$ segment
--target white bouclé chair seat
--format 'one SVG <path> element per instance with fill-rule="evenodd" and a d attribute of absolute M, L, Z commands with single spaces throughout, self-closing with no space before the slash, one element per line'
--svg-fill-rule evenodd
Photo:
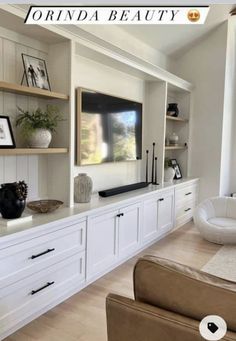
<path fill-rule="evenodd" d="M 220 197 L 208 199 L 203 202 L 196 208 L 194 216 L 194 220 L 195 224 L 203 238 L 209 241 L 219 244 L 236 244 L 236 198 Z"/>

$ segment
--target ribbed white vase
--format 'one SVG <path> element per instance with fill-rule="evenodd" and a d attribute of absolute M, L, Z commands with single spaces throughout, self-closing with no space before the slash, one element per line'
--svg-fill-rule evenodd
<path fill-rule="evenodd" d="M 48 148 L 52 138 L 52 135 L 50 131 L 46 129 L 37 129 L 28 137 L 27 142 L 29 147 L 32 148 Z"/>
<path fill-rule="evenodd" d="M 92 191 L 93 185 L 92 179 L 85 173 L 80 173 L 74 180 L 74 198 L 76 203 L 86 203 L 90 202 L 91 198 Z"/>

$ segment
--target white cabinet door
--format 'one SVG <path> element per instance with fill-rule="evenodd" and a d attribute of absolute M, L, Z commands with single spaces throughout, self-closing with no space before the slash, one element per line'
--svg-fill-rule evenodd
<path fill-rule="evenodd" d="M 148 200 L 145 200 L 144 205 L 143 219 L 142 240 L 143 244 L 145 244 L 157 238 L 158 234 L 157 216 L 158 210 L 158 200 L 159 196 L 155 196 Z"/>
<path fill-rule="evenodd" d="M 150 199 L 144 202 L 144 208 L 143 229 L 143 244 L 150 242 L 155 239 L 167 232 L 173 228 L 174 220 L 174 190 L 165 191 L 164 192 L 154 196 Z"/>
<path fill-rule="evenodd" d="M 174 224 L 174 192 L 172 191 L 168 191 L 170 192 L 165 192 L 158 200 L 158 211 L 157 215 L 158 219 L 158 228 L 157 226 L 158 232 L 158 236 L 160 236 L 172 229 Z"/>
<path fill-rule="evenodd" d="M 109 212 L 105 212 L 98 216 L 91 217 L 88 219 L 87 242 L 87 280 L 97 276 L 98 274 L 102 273 L 112 265 L 116 261 L 118 253 L 117 244 L 117 227 L 118 219 L 117 215 L 119 210 Z"/>
<path fill-rule="evenodd" d="M 140 242 L 140 230 L 141 220 L 140 222 L 141 216 L 141 204 L 137 203 L 124 208 L 120 209 L 119 214 L 120 215 L 119 220 L 119 235 L 118 239 L 119 249 L 119 258 L 124 258 L 129 255 L 133 253 L 134 251 L 138 249 Z"/>

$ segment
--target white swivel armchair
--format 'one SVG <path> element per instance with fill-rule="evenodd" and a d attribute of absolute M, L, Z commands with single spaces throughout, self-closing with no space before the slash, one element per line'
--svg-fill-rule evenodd
<path fill-rule="evenodd" d="M 236 244 L 236 199 L 227 197 L 217 197 L 208 199 L 201 203 L 196 209 L 194 215 L 194 220 L 195 224 L 203 238 L 211 242 L 219 244 Z"/>

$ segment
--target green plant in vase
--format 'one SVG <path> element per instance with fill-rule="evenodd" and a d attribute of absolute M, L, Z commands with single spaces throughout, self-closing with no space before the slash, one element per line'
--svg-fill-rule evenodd
<path fill-rule="evenodd" d="M 19 113 L 16 120 L 16 126 L 20 127 L 23 135 L 26 139 L 27 143 L 30 148 L 48 148 L 52 138 L 52 133 L 55 132 L 59 122 L 63 120 L 62 115 L 59 111 L 57 107 L 52 105 L 47 105 L 45 110 L 38 108 L 33 111 L 24 110 L 18 107 Z"/>

